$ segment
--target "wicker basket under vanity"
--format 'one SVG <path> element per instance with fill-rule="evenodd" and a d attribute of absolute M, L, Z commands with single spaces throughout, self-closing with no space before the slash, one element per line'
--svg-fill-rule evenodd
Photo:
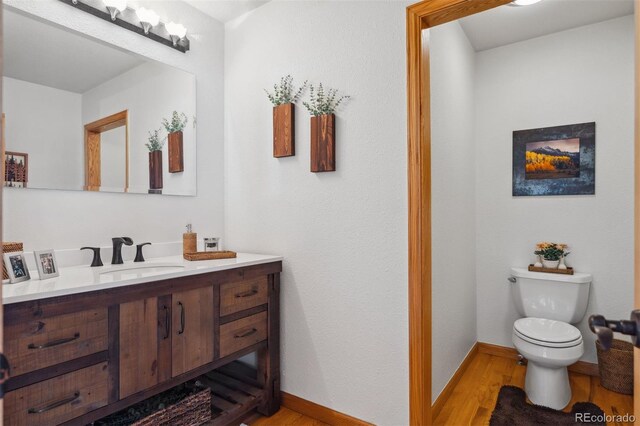
<path fill-rule="evenodd" d="M 197 384 L 190 383 L 185 385 L 193 389 L 195 393 L 190 394 L 177 402 L 172 403 L 161 409 L 132 422 L 131 418 L 137 416 L 131 412 L 137 412 L 144 411 L 144 409 L 140 409 L 140 405 L 145 405 L 145 401 L 96 422 L 95 424 L 101 426 L 122 426 L 126 425 L 137 426 L 198 426 L 209 422 L 212 418 L 211 403 L 211 390 L 207 387 L 202 387 Z M 158 401 L 162 400 L 162 395 L 172 391 L 170 390 L 151 398 L 147 401 L 155 400 L 153 405 L 157 405 Z M 200 389 L 195 390 L 196 387 Z"/>
<path fill-rule="evenodd" d="M 616 339 L 613 339 L 612 344 L 610 349 L 605 351 L 598 341 L 596 342 L 597 354 L 600 378 L 600 382 L 604 388 L 620 393 L 629 395 L 633 394 L 633 345 L 628 342 Z"/>

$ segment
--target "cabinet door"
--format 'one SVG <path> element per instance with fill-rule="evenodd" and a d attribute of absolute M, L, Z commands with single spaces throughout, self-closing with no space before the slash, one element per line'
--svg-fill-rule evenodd
<path fill-rule="evenodd" d="M 214 316 L 213 287 L 211 286 L 172 294 L 172 376 L 174 377 L 213 361 Z"/>
<path fill-rule="evenodd" d="M 119 327 L 119 355 L 120 365 L 119 369 L 120 399 L 144 390 L 158 383 L 158 340 L 157 336 L 158 324 L 157 308 L 158 302 L 156 297 L 120 304 Z"/>

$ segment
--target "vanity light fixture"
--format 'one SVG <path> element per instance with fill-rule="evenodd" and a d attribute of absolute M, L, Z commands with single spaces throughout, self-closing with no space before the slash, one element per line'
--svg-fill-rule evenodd
<path fill-rule="evenodd" d="M 92 15 L 139 34 L 184 53 L 190 50 L 190 41 L 186 36 L 187 30 L 183 25 L 172 22 L 165 24 L 161 22 L 157 13 L 152 10 L 143 7 L 135 8 L 127 6 L 128 0 L 58 0 Z"/>
<path fill-rule="evenodd" d="M 159 17 L 157 13 L 152 10 L 141 7 L 136 12 L 142 26 L 145 34 L 149 34 L 150 29 L 155 26 L 159 24 Z"/>
<path fill-rule="evenodd" d="M 527 6 L 532 5 L 541 1 L 542 0 L 514 0 L 508 5 L 515 6 Z"/>
<path fill-rule="evenodd" d="M 119 13 L 123 12 L 127 7 L 127 0 L 103 0 L 105 6 L 110 14 L 112 21 L 115 21 Z"/>
<path fill-rule="evenodd" d="M 175 22 L 171 22 L 165 25 L 174 46 L 176 46 L 178 42 L 186 36 L 187 29 L 181 24 L 173 23 Z"/>

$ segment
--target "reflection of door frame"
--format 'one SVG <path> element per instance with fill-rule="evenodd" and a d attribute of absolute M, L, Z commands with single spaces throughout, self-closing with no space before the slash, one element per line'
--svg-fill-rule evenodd
<path fill-rule="evenodd" d="M 429 34 L 423 30 L 512 2 L 509 0 L 426 0 L 408 7 L 406 19 L 407 30 L 408 158 L 408 179 L 409 239 L 408 243 L 409 313 L 409 416 L 411 426 L 431 425 L 431 280 L 431 139 L 430 125 Z M 636 256 L 640 255 L 640 250 L 636 250 Z"/>
<path fill-rule="evenodd" d="M 125 128 L 125 181 L 124 192 L 128 192 L 129 184 L 129 140 L 128 117 L 128 110 L 122 111 L 87 124 L 84 127 L 85 177 L 85 184 L 83 189 L 87 191 L 99 191 L 101 186 L 101 133 L 124 126 Z"/>

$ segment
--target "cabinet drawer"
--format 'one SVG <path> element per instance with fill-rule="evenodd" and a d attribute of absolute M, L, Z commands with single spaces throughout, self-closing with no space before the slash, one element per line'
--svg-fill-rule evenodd
<path fill-rule="evenodd" d="M 12 325 L 5 328 L 5 354 L 11 363 L 12 375 L 15 376 L 102 351 L 107 350 L 108 346 L 108 331 L 107 308 L 102 308 L 30 321 L 22 324 Z"/>
<path fill-rule="evenodd" d="M 240 350 L 267 339 L 267 312 L 260 313 L 238 320 L 220 326 L 220 357 L 224 357 Z"/>
<path fill-rule="evenodd" d="M 249 280 L 223 284 L 220 291 L 220 315 L 223 316 L 261 305 L 266 304 L 268 300 L 268 278 L 265 276 Z"/>
<path fill-rule="evenodd" d="M 107 362 L 99 364 L 38 383 L 7 393 L 4 398 L 4 423 L 8 425 L 55 425 L 69 420 L 106 405 L 108 401 L 108 381 Z"/>

